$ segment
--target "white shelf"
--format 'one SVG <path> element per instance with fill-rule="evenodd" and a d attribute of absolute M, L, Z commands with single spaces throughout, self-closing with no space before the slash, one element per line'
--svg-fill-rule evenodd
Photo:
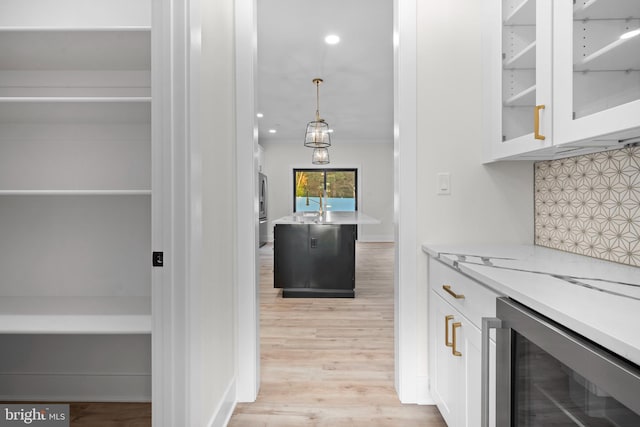
<path fill-rule="evenodd" d="M 114 26 L 92 27 L 68 27 L 62 26 L 58 27 L 54 26 L 30 26 L 18 27 L 4 26 L 0 28 L 0 32 L 151 32 L 151 26 Z"/>
<path fill-rule="evenodd" d="M 503 67 L 506 69 L 530 69 L 535 68 L 536 60 L 536 41 L 534 41 L 528 45 L 520 52 L 507 61 L 504 62 Z"/>
<path fill-rule="evenodd" d="M 531 106 L 535 105 L 536 85 L 533 85 L 517 94 L 504 101 L 504 106 Z"/>
<path fill-rule="evenodd" d="M 56 124 L 69 124 L 76 125 L 92 123 L 112 124 L 116 123 L 125 124 L 149 124 L 151 120 L 151 104 L 148 99 L 143 102 L 139 101 L 130 102 L 120 99 L 110 99 L 104 102 L 98 102 L 94 97 L 93 102 L 78 98 L 75 102 L 58 102 L 49 98 L 41 98 L 39 102 L 31 97 L 29 102 L 0 102 L 0 123 L 17 123 Z"/>
<path fill-rule="evenodd" d="M 504 25 L 535 25 L 536 21 L 535 12 L 535 0 L 523 0 L 504 20 Z"/>
<path fill-rule="evenodd" d="M 595 71 L 602 70 L 606 71 L 615 70 L 627 70 L 631 69 L 640 70 L 640 56 L 638 53 L 640 50 L 640 35 L 630 39 L 617 39 L 588 56 L 582 59 L 578 64 L 574 64 L 574 71 L 586 71 L 590 70 Z"/>
<path fill-rule="evenodd" d="M 15 195 L 50 195 L 59 196 L 63 195 L 82 196 L 91 196 L 89 195 L 103 196 L 112 195 L 116 196 L 125 195 L 152 195 L 151 190 L 0 190 L 0 196 Z"/>
<path fill-rule="evenodd" d="M 0 103 L 119 103 L 151 103 L 151 97 L 0 97 Z"/>
<path fill-rule="evenodd" d="M 637 0 L 579 0 L 574 7 L 574 19 L 578 20 L 589 19 L 611 19 L 616 18 L 621 19 L 625 19 L 629 17 L 640 18 L 640 7 Z"/>
<path fill-rule="evenodd" d="M 0 300 L 0 333 L 5 334 L 151 334 L 151 304 L 150 297 L 103 297 L 10 297 L 2 296 Z"/>

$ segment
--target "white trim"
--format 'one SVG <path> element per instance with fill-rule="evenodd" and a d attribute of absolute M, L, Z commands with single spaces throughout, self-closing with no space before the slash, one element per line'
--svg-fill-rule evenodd
<path fill-rule="evenodd" d="M 222 398 L 218 404 L 212 416 L 207 424 L 207 427 L 226 427 L 232 416 L 236 406 L 236 400 L 235 400 L 237 392 L 236 387 L 236 380 L 235 376 L 230 382 L 227 387 Z"/>
<path fill-rule="evenodd" d="M 237 401 L 242 402 L 254 402 L 258 394 L 260 375 L 259 314 L 259 288 L 258 245 L 259 241 L 258 218 L 258 199 L 257 176 L 258 165 L 257 128 L 254 115 L 257 53 L 256 8 L 255 0 L 235 0 L 235 23 L 236 80 L 235 84 L 236 104 L 236 214 L 237 220 L 236 235 L 237 239 L 235 276 L 236 288 L 236 329 L 237 345 L 236 353 Z"/>
<path fill-rule="evenodd" d="M 152 94 L 153 200 L 152 246 L 154 251 L 164 251 L 164 267 L 153 269 L 152 310 L 153 315 L 152 336 L 152 420 L 154 427 L 182 425 L 191 425 L 189 406 L 190 392 L 189 359 L 190 349 L 188 343 L 189 296 L 192 248 L 190 238 L 192 203 L 190 199 L 192 172 L 190 167 L 189 88 L 189 39 L 188 2 L 175 2 L 171 0 L 153 0 L 152 11 Z"/>
<path fill-rule="evenodd" d="M 200 131 L 201 125 L 200 121 L 201 81 L 202 32 L 200 0 L 190 0 L 187 5 L 185 44 L 185 54 L 186 60 L 185 75 L 186 83 L 185 87 L 187 108 L 185 120 L 188 137 L 185 141 L 186 181 L 186 222 L 185 227 L 187 251 L 186 264 L 188 280 L 185 287 L 184 303 L 183 307 L 185 344 L 184 352 L 185 396 L 185 409 L 183 421 L 184 426 L 192 425 L 201 418 L 203 411 L 203 382 L 208 380 L 202 376 L 204 362 L 202 355 L 202 337 L 207 329 L 202 326 L 202 305 L 200 300 L 202 292 L 203 213 L 202 155 Z"/>
<path fill-rule="evenodd" d="M 417 114 L 417 67 L 416 63 L 417 29 L 416 21 L 417 11 L 417 0 L 394 0 L 394 201 L 394 232 L 396 237 L 394 282 L 395 320 L 395 384 L 401 403 L 417 403 L 423 400 L 418 394 L 417 325 L 417 256 L 419 249 L 416 236 L 417 210 L 416 198 L 417 188 L 416 140 Z"/>

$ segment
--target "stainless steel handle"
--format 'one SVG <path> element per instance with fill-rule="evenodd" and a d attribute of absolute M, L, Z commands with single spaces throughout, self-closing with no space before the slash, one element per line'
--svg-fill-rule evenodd
<path fill-rule="evenodd" d="M 490 371 L 490 329 L 497 329 L 502 327 L 502 321 L 497 318 L 490 318 L 484 317 L 482 320 L 482 331 L 481 354 L 481 427 L 489 427 L 489 420 L 490 410 L 489 406 L 490 400 L 490 383 L 489 379 Z"/>

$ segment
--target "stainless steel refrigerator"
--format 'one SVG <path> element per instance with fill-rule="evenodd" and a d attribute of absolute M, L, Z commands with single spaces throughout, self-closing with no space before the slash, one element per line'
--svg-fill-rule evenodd
<path fill-rule="evenodd" d="M 267 181 L 267 176 L 259 172 L 258 192 L 259 190 L 259 245 L 260 247 L 264 246 L 267 242 L 268 237 L 267 200 L 267 192 L 268 188 Z"/>

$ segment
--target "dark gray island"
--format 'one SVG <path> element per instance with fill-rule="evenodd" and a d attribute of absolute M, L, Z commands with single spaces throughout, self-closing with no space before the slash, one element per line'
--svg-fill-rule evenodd
<path fill-rule="evenodd" d="M 357 224 L 377 224 L 379 221 L 365 215 L 354 212 L 329 212 L 313 216 L 296 214 L 274 221 L 274 287 L 283 289 L 282 297 L 305 297 L 350 298 L 355 297 L 355 243 L 357 239 Z"/>

